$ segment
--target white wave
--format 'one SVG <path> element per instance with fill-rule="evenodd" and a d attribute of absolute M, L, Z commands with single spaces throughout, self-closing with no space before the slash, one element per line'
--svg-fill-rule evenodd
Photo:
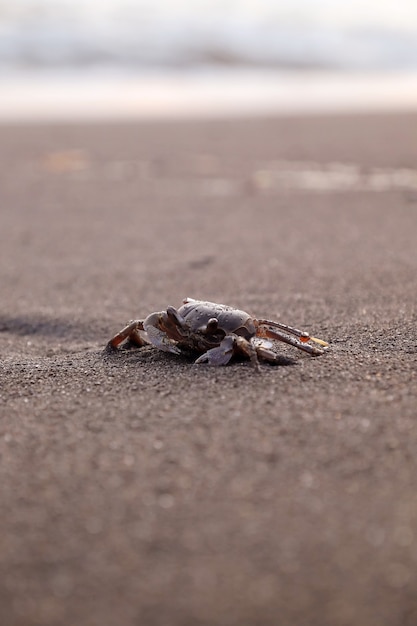
<path fill-rule="evenodd" d="M 244 65 L 341 68 L 346 69 L 417 69 L 417 3 L 413 0 L 293 0 L 289 2 L 281 0 L 122 0 L 0 0 L 0 68 L 15 67 L 110 65 L 122 67 L 193 67 L 201 65 Z"/>

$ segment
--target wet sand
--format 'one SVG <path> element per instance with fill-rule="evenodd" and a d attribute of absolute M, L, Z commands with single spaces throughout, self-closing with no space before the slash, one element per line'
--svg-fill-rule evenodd
<path fill-rule="evenodd" d="M 0 623 L 9 626 L 172 626 L 193 625 L 414 626 L 417 622 L 417 406 L 416 361 L 417 225 L 416 116 L 395 114 L 213 121 L 0 127 L 0 386 Z M 186 296 L 223 302 L 303 328 L 331 342 L 329 353 L 316 359 L 279 345 L 287 365 L 263 365 L 258 375 L 247 362 L 213 369 L 149 348 L 102 355 L 107 340 L 129 320 L 180 302 Z"/>

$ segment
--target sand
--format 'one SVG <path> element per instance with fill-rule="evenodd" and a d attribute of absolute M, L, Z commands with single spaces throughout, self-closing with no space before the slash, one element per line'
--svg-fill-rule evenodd
<path fill-rule="evenodd" d="M 214 626 L 362 626 L 414 626 L 417 622 L 417 387 L 416 383 L 417 203 L 417 116 L 392 114 L 214 121 L 13 126 L 0 126 L 0 466 L 0 623 L 9 626 Z M 186 296 L 226 303 L 306 329 L 330 342 L 329 353 L 316 359 L 281 345 L 276 349 L 288 359 L 285 366 L 262 365 L 259 375 L 245 362 L 214 369 L 148 348 L 103 355 L 104 344 L 127 320 L 179 303 Z"/>

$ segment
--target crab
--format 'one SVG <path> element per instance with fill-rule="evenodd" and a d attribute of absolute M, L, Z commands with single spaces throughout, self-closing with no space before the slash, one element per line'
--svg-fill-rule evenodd
<path fill-rule="evenodd" d="M 139 347 L 151 344 L 160 350 L 178 355 L 194 353 L 201 355 L 195 360 L 196 364 L 207 363 L 215 366 L 226 365 L 236 354 L 250 359 L 253 365 L 258 368 L 260 359 L 274 364 L 280 362 L 281 357 L 272 350 L 274 339 L 295 347 L 313 356 L 322 355 L 328 346 L 327 342 L 309 335 L 308 333 L 278 322 L 264 319 L 256 319 L 244 311 L 226 305 L 186 298 L 178 309 L 170 306 L 165 311 L 152 313 L 143 320 L 133 320 L 113 337 L 107 344 L 107 350 L 111 351 L 128 342 Z M 319 345 L 311 345 L 308 341 Z"/>

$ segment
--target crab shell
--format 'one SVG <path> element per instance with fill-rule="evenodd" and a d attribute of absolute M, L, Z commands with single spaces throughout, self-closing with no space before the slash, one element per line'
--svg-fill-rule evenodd
<path fill-rule="evenodd" d="M 217 328 L 225 334 L 232 333 L 249 340 L 256 335 L 256 327 L 253 319 L 249 314 L 244 311 L 225 305 L 204 301 L 193 300 L 188 298 L 182 306 L 178 309 L 178 313 L 187 323 L 191 331 L 194 332 L 205 330 L 212 320 L 217 320 Z"/>

